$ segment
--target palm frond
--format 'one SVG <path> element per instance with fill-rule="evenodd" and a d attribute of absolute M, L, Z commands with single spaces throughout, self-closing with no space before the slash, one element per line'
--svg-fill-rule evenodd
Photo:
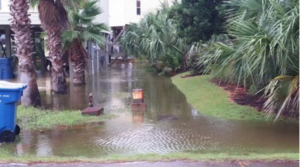
<path fill-rule="evenodd" d="M 104 44 L 105 42 L 105 38 L 100 34 L 99 34 L 98 30 L 97 32 L 89 31 L 83 31 L 82 34 L 83 39 L 85 39 L 85 41 L 92 41 L 98 44 L 99 46 Z"/>
<path fill-rule="evenodd" d="M 279 117 L 279 116 L 283 114 L 283 112 L 289 112 L 285 114 L 287 114 L 291 115 L 292 114 L 296 115 L 298 114 L 299 116 L 299 75 L 295 76 L 279 76 L 273 79 L 265 89 L 265 91 L 264 96 L 268 99 L 265 104 L 264 106 L 266 111 L 269 116 L 273 114 L 277 115 L 275 119 L 275 122 Z"/>
<path fill-rule="evenodd" d="M 69 46 L 67 45 L 69 44 L 75 39 L 79 38 L 80 36 L 80 32 L 75 30 L 66 30 L 62 35 L 62 41 L 65 47 Z"/>
<path fill-rule="evenodd" d="M 46 28 L 52 25 L 55 25 L 60 27 L 65 28 L 67 27 L 69 23 L 66 9 L 65 8 L 61 2 L 60 0 L 55 1 L 43 0 L 39 0 L 38 8 L 39 12 L 39 17 L 43 27 Z M 35 1 L 34 3 L 36 3 Z"/>
<path fill-rule="evenodd" d="M 90 41 L 95 42 L 99 45 L 103 45 L 105 40 L 102 34 L 102 31 L 106 31 L 109 29 L 108 28 L 105 24 L 101 23 L 96 23 L 95 20 L 96 16 L 100 15 L 102 13 L 101 12 L 100 8 L 95 4 L 99 1 L 81 1 L 78 8 L 74 10 L 68 10 L 71 25 L 70 29 L 64 32 L 62 38 L 63 36 L 63 41 L 65 45 L 65 46 L 73 40 L 78 40 L 82 42 L 86 41 Z"/>
<path fill-rule="evenodd" d="M 133 24 L 129 25 L 125 34 L 121 39 L 121 42 L 127 54 L 136 56 L 137 57 L 143 57 L 149 60 L 153 66 L 158 62 L 162 62 L 164 63 L 158 63 L 162 65 L 167 68 L 159 68 L 160 70 L 167 69 L 172 69 L 173 71 L 177 71 L 181 69 L 183 60 L 184 59 L 189 47 L 187 47 L 184 39 L 178 37 L 175 26 L 172 23 L 167 17 L 168 12 L 170 8 L 168 4 L 162 4 L 162 8 L 153 13 L 149 13 L 145 15 L 143 19 L 137 24 Z"/>

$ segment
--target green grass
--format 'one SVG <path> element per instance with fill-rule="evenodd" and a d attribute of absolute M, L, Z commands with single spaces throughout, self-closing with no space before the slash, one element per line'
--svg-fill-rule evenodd
<path fill-rule="evenodd" d="M 65 162 L 120 162 L 143 161 L 147 161 L 151 162 L 158 161 L 186 160 L 210 161 L 216 161 L 223 162 L 221 161 L 244 160 L 261 160 L 266 161 L 283 160 L 292 161 L 299 160 L 299 153 L 284 153 L 262 154 L 251 154 L 253 153 L 245 154 L 237 154 L 219 153 L 213 154 L 215 153 L 178 153 L 162 154 L 164 155 L 158 154 L 139 154 L 127 156 L 125 155 L 112 155 L 104 157 L 93 158 L 81 157 L 60 157 L 54 156 L 48 157 L 26 156 L 18 156 L 20 157 L 10 155 L 6 152 L 0 149 L 0 163 L 8 163 L 12 162 L 19 163 L 24 163 L 45 162 L 43 163 L 52 162 L 62 163 Z"/>
<path fill-rule="evenodd" d="M 80 111 L 73 111 L 69 110 L 57 111 L 46 110 L 30 107 L 19 106 L 17 110 L 17 121 L 20 126 L 24 129 L 36 130 L 45 129 L 52 129 L 56 127 L 68 127 L 75 126 L 88 123 L 92 123 L 101 122 L 107 119 L 113 118 L 115 116 L 111 114 L 106 114 L 99 116 L 82 116 Z"/>
<path fill-rule="evenodd" d="M 209 75 L 198 76 L 185 78 L 184 79 L 179 76 L 188 75 L 188 73 L 183 73 L 172 77 L 172 81 L 182 92 L 186 97 L 188 102 L 196 109 L 200 112 L 204 114 L 212 116 L 226 119 L 243 120 L 266 120 L 265 114 L 258 112 L 255 108 L 248 106 L 244 106 L 233 103 L 228 100 L 229 96 L 227 92 L 220 87 L 209 81 L 210 77 Z"/>

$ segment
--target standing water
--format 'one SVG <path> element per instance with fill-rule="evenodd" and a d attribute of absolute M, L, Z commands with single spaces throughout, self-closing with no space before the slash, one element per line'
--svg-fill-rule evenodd
<path fill-rule="evenodd" d="M 50 78 L 44 78 L 39 81 L 43 103 L 45 108 L 61 109 L 76 109 L 80 110 L 87 107 L 89 93 L 93 92 L 94 102 L 94 106 L 105 106 L 105 113 L 111 113 L 118 116 L 115 118 L 96 125 L 89 125 L 68 129 L 55 129 L 41 132 L 27 130 L 22 132 L 19 141 L 13 144 L 5 145 L 17 155 L 58 156 L 77 156 L 96 157 L 114 154 L 128 155 L 140 153 L 157 153 L 162 154 L 178 152 L 185 152 L 214 153 L 220 152 L 225 153 L 247 153 L 251 152 L 258 153 L 273 153 L 298 152 L 299 148 L 299 130 L 298 125 L 286 123 L 277 123 L 273 124 L 262 122 L 236 121 L 214 118 L 203 115 L 191 107 L 187 102 L 184 95 L 173 85 L 170 78 L 148 73 L 142 68 L 134 67 L 131 64 L 107 69 L 96 75 L 90 76 L 86 86 L 82 87 L 78 87 L 70 86 L 69 94 L 63 95 L 53 95 L 50 90 Z M 143 88 L 145 95 L 145 101 L 148 109 L 144 112 L 133 112 L 128 109 L 131 101 L 131 91 L 136 88 Z"/>

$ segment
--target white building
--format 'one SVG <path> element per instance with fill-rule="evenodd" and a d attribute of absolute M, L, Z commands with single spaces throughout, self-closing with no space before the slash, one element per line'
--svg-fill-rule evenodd
<path fill-rule="evenodd" d="M 10 3 L 10 0 L 0 0 L 0 25 L 9 25 L 10 23 L 9 19 L 11 18 L 10 13 L 9 7 Z M 29 12 L 31 16 L 30 17 L 31 21 L 33 25 L 40 25 L 40 22 L 37 10 L 35 9 L 30 9 Z"/>
<path fill-rule="evenodd" d="M 110 28 L 110 32 L 107 38 L 107 43 L 105 51 L 100 52 L 101 56 L 102 55 L 106 54 L 106 62 L 109 63 L 111 62 L 111 56 L 114 55 L 116 59 L 120 54 L 114 54 L 111 52 L 117 51 L 117 52 L 121 51 L 121 50 L 116 42 L 125 30 L 126 25 L 139 22 L 143 16 L 149 12 L 152 12 L 159 8 L 162 2 L 166 1 L 171 4 L 173 0 L 100 0 L 98 3 L 102 10 L 102 14 L 97 17 L 97 22 L 106 23 Z M 96 60 L 93 62 L 98 62 L 97 58 L 100 56 L 93 56 L 95 52 L 92 48 L 97 48 L 97 46 L 90 43 L 88 48 L 90 48 L 89 53 L 91 53 L 91 61 Z M 93 69 L 102 68 L 91 62 L 92 66 L 90 67 Z M 113 49 L 110 48 L 113 44 Z"/>
<path fill-rule="evenodd" d="M 131 23 L 137 23 L 143 16 L 145 14 L 159 8 L 163 0 L 101 0 L 103 1 L 107 1 L 108 3 L 109 27 L 115 27 L 124 26 Z"/>
<path fill-rule="evenodd" d="M 105 32 L 108 40 L 112 40 L 113 44 L 117 39 L 117 38 L 124 28 L 127 25 L 131 23 L 137 23 L 143 16 L 145 14 L 159 8 L 162 2 L 167 1 L 172 4 L 172 0 L 99 0 L 98 4 L 102 10 L 102 14 L 97 17 L 97 22 L 107 24 L 111 28 L 111 32 Z M 10 13 L 9 6 L 10 0 L 0 0 L 0 57 L 4 55 L 4 54 L 9 56 L 13 54 L 11 47 L 11 36 L 10 23 L 9 19 L 11 18 Z M 41 31 L 39 18 L 37 9 L 30 9 L 29 12 L 31 20 L 33 33 L 32 34 L 33 38 L 37 37 Z M 90 53 L 95 54 L 93 48 L 100 49 L 91 43 L 90 43 L 88 47 Z M 111 47 L 107 46 L 105 52 L 107 55 L 107 51 Z M 98 52 L 95 53 L 98 55 Z"/>
<path fill-rule="evenodd" d="M 8 56 L 12 55 L 11 42 L 11 38 L 10 40 L 11 35 L 10 24 L 10 19 L 11 17 L 9 8 L 10 2 L 10 0 L 0 0 L 0 57 L 4 56 Z M 31 15 L 30 17 L 32 25 L 32 29 L 35 30 L 40 29 L 39 26 L 40 26 L 40 22 L 37 10 L 35 9 L 30 9 L 29 14 Z"/>

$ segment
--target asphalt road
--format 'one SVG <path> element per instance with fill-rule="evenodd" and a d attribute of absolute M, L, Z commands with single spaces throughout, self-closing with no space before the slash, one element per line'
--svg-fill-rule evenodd
<path fill-rule="evenodd" d="M 258 162 L 252 161 L 246 161 L 224 162 L 220 163 L 212 162 L 200 162 L 178 161 L 173 161 L 171 162 L 139 162 L 117 163 L 111 163 L 107 164 L 97 163 L 69 163 L 59 164 L 55 163 L 43 164 L 19 164 L 15 163 L 5 164 L 0 164 L 0 167 L 53 167 L 299 167 L 299 161 L 287 161 L 289 162 L 283 161 L 264 162 L 256 161 Z"/>

